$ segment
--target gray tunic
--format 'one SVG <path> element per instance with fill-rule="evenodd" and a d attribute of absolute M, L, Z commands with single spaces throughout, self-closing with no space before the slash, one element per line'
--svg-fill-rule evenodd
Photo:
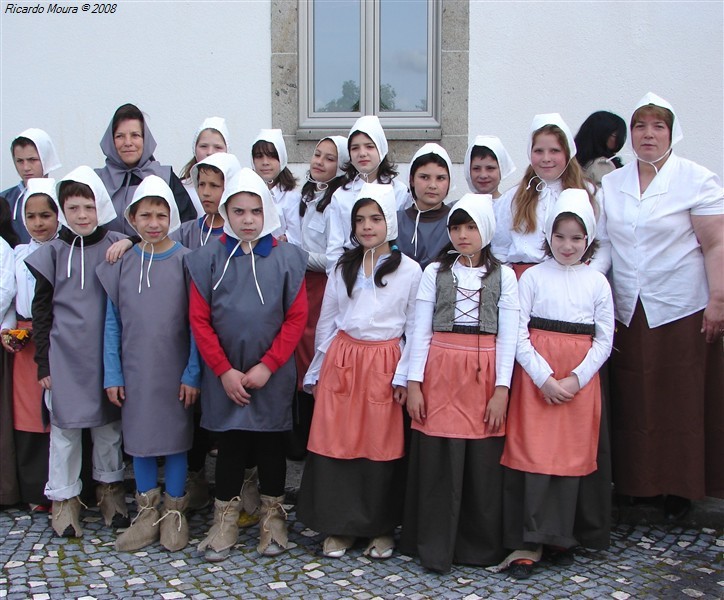
<path fill-rule="evenodd" d="M 192 445 L 193 407 L 186 410 L 178 398 L 182 375 L 189 359 L 190 335 L 188 316 L 188 291 L 182 257 L 190 251 L 177 244 L 164 254 L 154 256 L 150 273 L 151 288 L 147 287 L 145 276 L 150 254 L 146 253 L 141 294 L 138 290 L 141 262 L 139 246 L 135 246 L 113 265 L 105 262 L 97 267 L 97 275 L 109 298 L 120 314 L 122 331 L 121 340 L 121 360 L 126 396 L 122 410 L 122 424 L 125 450 L 132 456 L 163 456 L 187 451 Z"/>
<path fill-rule="evenodd" d="M 194 250 L 202 246 L 201 242 L 202 236 L 205 240 L 208 234 L 208 239 L 207 243 L 214 239 L 218 238 L 223 232 L 223 226 L 214 228 L 209 235 L 208 228 L 202 229 L 201 224 L 203 221 L 204 217 L 200 218 L 182 223 L 180 227 L 169 235 L 170 239 L 177 241 L 190 250 Z"/>
<path fill-rule="evenodd" d="M 216 290 L 211 289 L 219 280 L 229 253 L 222 241 L 209 244 L 185 256 L 185 265 L 200 294 L 210 306 L 213 328 L 229 361 L 234 368 L 244 372 L 259 362 L 271 346 L 285 319 L 286 313 L 298 294 L 304 279 L 308 253 L 291 244 L 281 243 L 274 247 L 267 257 L 255 255 L 257 279 L 264 298 L 263 306 L 257 292 L 252 271 L 252 257 L 247 254 L 232 258 L 220 285 Z M 218 377 L 209 368 L 203 371 L 201 392 L 202 406 L 202 426 L 212 431 L 242 430 L 257 431 L 286 431 L 292 428 L 291 406 L 296 384 L 295 362 L 293 356 L 270 377 L 265 386 L 257 390 L 249 390 L 252 399 L 247 407 L 240 407 L 228 398 Z"/>
<path fill-rule="evenodd" d="M 67 278 L 67 266 L 71 245 L 59 238 L 46 243 L 26 258 L 25 262 L 36 270 L 53 285 L 53 320 L 49 338 L 49 363 L 52 382 L 52 400 L 51 423 L 59 428 L 68 429 L 96 427 L 118 420 L 121 411 L 108 401 L 103 386 L 103 336 L 106 306 L 106 295 L 95 273 L 96 266 L 105 260 L 105 252 L 115 242 L 126 237 L 122 234 L 108 231 L 100 241 L 84 247 L 85 283 L 81 290 L 81 250 L 77 241 L 73 252 L 71 266 L 71 277 Z"/>
<path fill-rule="evenodd" d="M 418 226 L 417 254 L 415 251 L 415 244 L 411 241 L 415 231 L 415 220 L 417 212 L 413 206 L 397 212 L 398 230 L 397 244 L 400 251 L 420 264 L 421 269 L 425 269 L 427 265 L 437 258 L 444 246 L 450 242 L 447 231 L 447 217 L 451 209 L 450 205 L 444 205 L 439 209 L 421 214 Z"/>

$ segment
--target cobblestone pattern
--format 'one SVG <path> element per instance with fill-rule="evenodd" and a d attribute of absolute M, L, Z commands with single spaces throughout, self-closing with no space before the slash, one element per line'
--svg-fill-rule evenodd
<path fill-rule="evenodd" d="M 397 554 L 389 561 L 371 561 L 362 555 L 363 545 L 355 547 L 340 561 L 319 556 L 322 536 L 296 522 L 293 507 L 289 507 L 291 550 L 278 558 L 260 557 L 255 550 L 258 528 L 243 531 L 228 561 L 214 565 L 205 561 L 195 548 L 213 519 L 209 509 L 190 518 L 192 544 L 181 552 L 169 553 L 158 544 L 135 553 L 117 553 L 113 547 L 115 533 L 105 526 L 96 508 L 83 511 L 84 537 L 78 540 L 55 538 L 46 517 L 15 508 L 0 512 L 0 598 L 42 600 L 74 598 L 89 600 L 147 597 L 168 600 L 183 598 L 283 598 L 326 599 L 353 598 L 361 600 L 405 598 L 417 600 L 451 598 L 471 600 L 486 598 L 552 599 L 557 598 L 696 598 L 711 599 L 724 597 L 722 566 L 724 539 L 718 531 L 704 528 L 698 530 L 658 525 L 616 525 L 610 550 L 597 552 L 579 550 L 574 567 L 560 568 L 542 562 L 530 580 L 516 583 L 503 573 L 496 574 L 480 568 L 456 566 L 448 576 L 429 573 L 414 559 Z"/>

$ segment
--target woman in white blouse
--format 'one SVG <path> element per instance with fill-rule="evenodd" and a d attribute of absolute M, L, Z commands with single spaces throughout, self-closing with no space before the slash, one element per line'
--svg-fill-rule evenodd
<path fill-rule="evenodd" d="M 669 102 L 649 92 L 637 105 L 630 123 L 632 143 L 637 160 L 602 178 L 605 217 L 612 248 L 612 277 L 617 324 L 611 363 L 612 438 L 615 481 L 617 493 L 637 497 L 665 496 L 664 508 L 669 519 L 683 518 L 694 499 L 710 496 L 724 497 L 724 366 L 721 339 L 724 316 L 724 201 L 720 179 L 705 168 L 675 155 L 671 147 L 683 137 L 678 118 Z"/>

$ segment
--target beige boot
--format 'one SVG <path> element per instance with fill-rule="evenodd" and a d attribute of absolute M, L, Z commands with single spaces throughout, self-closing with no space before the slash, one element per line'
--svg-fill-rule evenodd
<path fill-rule="evenodd" d="M 239 530 L 238 523 L 241 499 L 237 496 L 228 501 L 215 500 L 214 515 L 214 522 L 206 538 L 199 544 L 198 549 L 205 552 L 205 558 L 211 562 L 219 562 L 224 560 L 228 557 L 231 547 L 237 543 Z"/>
<path fill-rule="evenodd" d="M 159 520 L 160 524 L 160 540 L 163 547 L 170 551 L 177 551 L 183 549 L 188 545 L 189 537 L 189 531 L 187 519 L 184 513 L 188 506 L 189 494 L 187 493 L 181 498 L 171 496 L 166 492 L 164 495 L 164 502 L 163 513 Z"/>
<path fill-rule="evenodd" d="M 203 509 L 210 504 L 211 500 L 209 492 L 209 484 L 206 478 L 204 468 L 196 472 L 189 471 L 186 483 L 186 490 L 188 497 L 188 511 L 194 511 Z"/>
<path fill-rule="evenodd" d="M 257 466 L 253 468 L 245 470 L 244 482 L 240 491 L 241 505 L 241 510 L 238 523 L 241 528 L 248 528 L 258 523 L 260 519 L 260 497 Z"/>
<path fill-rule="evenodd" d="M 260 540 L 256 550 L 261 554 L 267 556 L 275 556 L 285 551 L 288 546 L 288 535 L 286 523 L 287 514 L 282 505 L 285 496 L 274 497 L 261 495 Z"/>
<path fill-rule="evenodd" d="M 78 495 L 67 500 L 53 501 L 52 510 L 52 525 L 56 534 L 61 537 L 82 537 L 83 531 L 80 522 L 80 510 L 83 505 Z"/>
<path fill-rule="evenodd" d="M 98 506 L 107 526 L 121 527 L 128 526 L 128 510 L 125 501 L 125 490 L 123 482 L 117 482 L 113 483 L 100 483 L 96 488 L 96 495 Z"/>
<path fill-rule="evenodd" d="M 117 551 L 136 551 L 155 542 L 159 539 L 159 513 L 158 509 L 161 498 L 160 488 L 156 487 L 144 493 L 137 493 L 136 498 L 138 513 L 131 523 L 130 527 L 116 538 L 115 547 Z"/>

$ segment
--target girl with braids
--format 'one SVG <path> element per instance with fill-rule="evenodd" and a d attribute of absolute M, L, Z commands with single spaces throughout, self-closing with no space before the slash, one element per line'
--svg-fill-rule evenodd
<path fill-rule="evenodd" d="M 397 230 L 395 194 L 391 185 L 365 184 L 351 210 L 352 249 L 345 252 L 328 280 L 316 333 L 316 354 L 304 379 L 305 389 L 315 394 L 315 406 L 308 447 L 309 452 L 297 505 L 299 519 L 312 529 L 328 534 L 323 546 L 324 556 L 341 558 L 359 537 L 371 539 L 364 554 L 380 559 L 390 558 L 394 548 L 392 533 L 401 520 L 404 479 L 404 442 L 402 406 L 406 399 L 408 346 L 402 344 L 402 336 L 410 336 L 414 322 L 414 305 L 421 274 L 418 264 L 400 252 L 396 244 Z"/>

